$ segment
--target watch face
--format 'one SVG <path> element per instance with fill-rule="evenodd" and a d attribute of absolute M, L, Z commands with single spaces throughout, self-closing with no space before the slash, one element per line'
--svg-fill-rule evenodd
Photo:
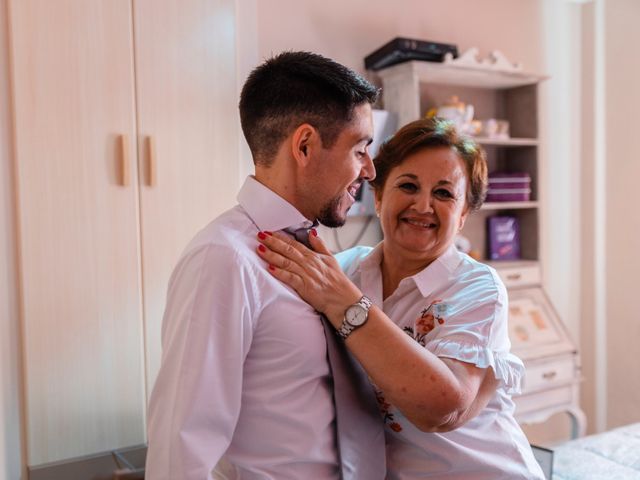
<path fill-rule="evenodd" d="M 345 313 L 345 318 L 350 325 L 355 326 L 360 326 L 365 323 L 368 315 L 368 311 L 360 305 L 351 305 Z"/>

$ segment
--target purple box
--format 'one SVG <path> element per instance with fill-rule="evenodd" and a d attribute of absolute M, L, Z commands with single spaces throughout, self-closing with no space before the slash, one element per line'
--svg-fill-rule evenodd
<path fill-rule="evenodd" d="M 489 183 L 486 201 L 491 202 L 524 201 L 529 201 L 531 194 L 531 179 L 529 173 L 516 173 L 494 172 L 489 175 Z"/>
<path fill-rule="evenodd" d="M 531 189 L 521 189 L 513 190 L 489 190 L 487 194 L 486 201 L 489 202 L 517 202 L 521 201 L 525 202 L 530 200 Z"/>
<path fill-rule="evenodd" d="M 493 172 L 489 174 L 489 186 L 495 186 L 498 188 L 527 188 L 530 186 L 531 178 L 529 174 L 525 172 Z"/>
<path fill-rule="evenodd" d="M 511 216 L 493 216 L 487 218 L 488 238 L 488 255 L 490 260 L 515 260 L 520 259 L 520 232 L 518 218 Z"/>

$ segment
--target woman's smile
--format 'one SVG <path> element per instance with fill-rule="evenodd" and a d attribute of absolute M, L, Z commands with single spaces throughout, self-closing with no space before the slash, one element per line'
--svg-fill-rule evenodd
<path fill-rule="evenodd" d="M 434 222 L 430 220 L 411 217 L 400 217 L 400 221 L 405 223 L 420 230 L 431 230 L 436 229 L 438 225 Z"/>

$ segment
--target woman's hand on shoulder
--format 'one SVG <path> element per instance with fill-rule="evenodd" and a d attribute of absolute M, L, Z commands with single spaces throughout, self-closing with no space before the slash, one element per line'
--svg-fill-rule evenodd
<path fill-rule="evenodd" d="M 294 289 L 303 300 L 328 317 L 341 317 L 347 307 L 359 300 L 362 294 L 359 290 L 342 271 L 338 263 L 314 229 L 309 236 L 310 244 L 314 250 L 310 249 L 293 239 L 283 234 L 262 232 L 258 234 L 259 245 L 257 250 L 258 254 L 267 264 L 268 271 L 276 278 Z"/>

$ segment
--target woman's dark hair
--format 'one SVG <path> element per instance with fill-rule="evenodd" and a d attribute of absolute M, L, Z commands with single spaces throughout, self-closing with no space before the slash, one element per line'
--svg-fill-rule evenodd
<path fill-rule="evenodd" d="M 242 129 L 256 164 L 268 165 L 275 156 L 283 140 L 299 125 L 308 123 L 318 129 L 324 148 L 331 147 L 346 124 L 351 120 L 354 108 L 365 102 L 372 104 L 376 102 L 379 91 L 362 77 L 341 64 L 319 55 L 307 52 L 284 52 L 266 61 L 251 72 L 242 89 L 239 106 Z"/>
<path fill-rule="evenodd" d="M 484 150 L 470 138 L 459 135 L 452 122 L 434 118 L 425 118 L 410 123 L 401 128 L 395 135 L 383 144 L 373 161 L 376 169 L 376 177 L 371 183 L 375 190 L 380 194 L 391 170 L 402 163 L 408 156 L 420 150 L 441 147 L 450 147 L 457 153 L 464 162 L 469 182 L 466 198 L 469 207 L 471 211 L 479 209 L 486 196 L 488 181 L 488 175 L 486 157 Z"/>

